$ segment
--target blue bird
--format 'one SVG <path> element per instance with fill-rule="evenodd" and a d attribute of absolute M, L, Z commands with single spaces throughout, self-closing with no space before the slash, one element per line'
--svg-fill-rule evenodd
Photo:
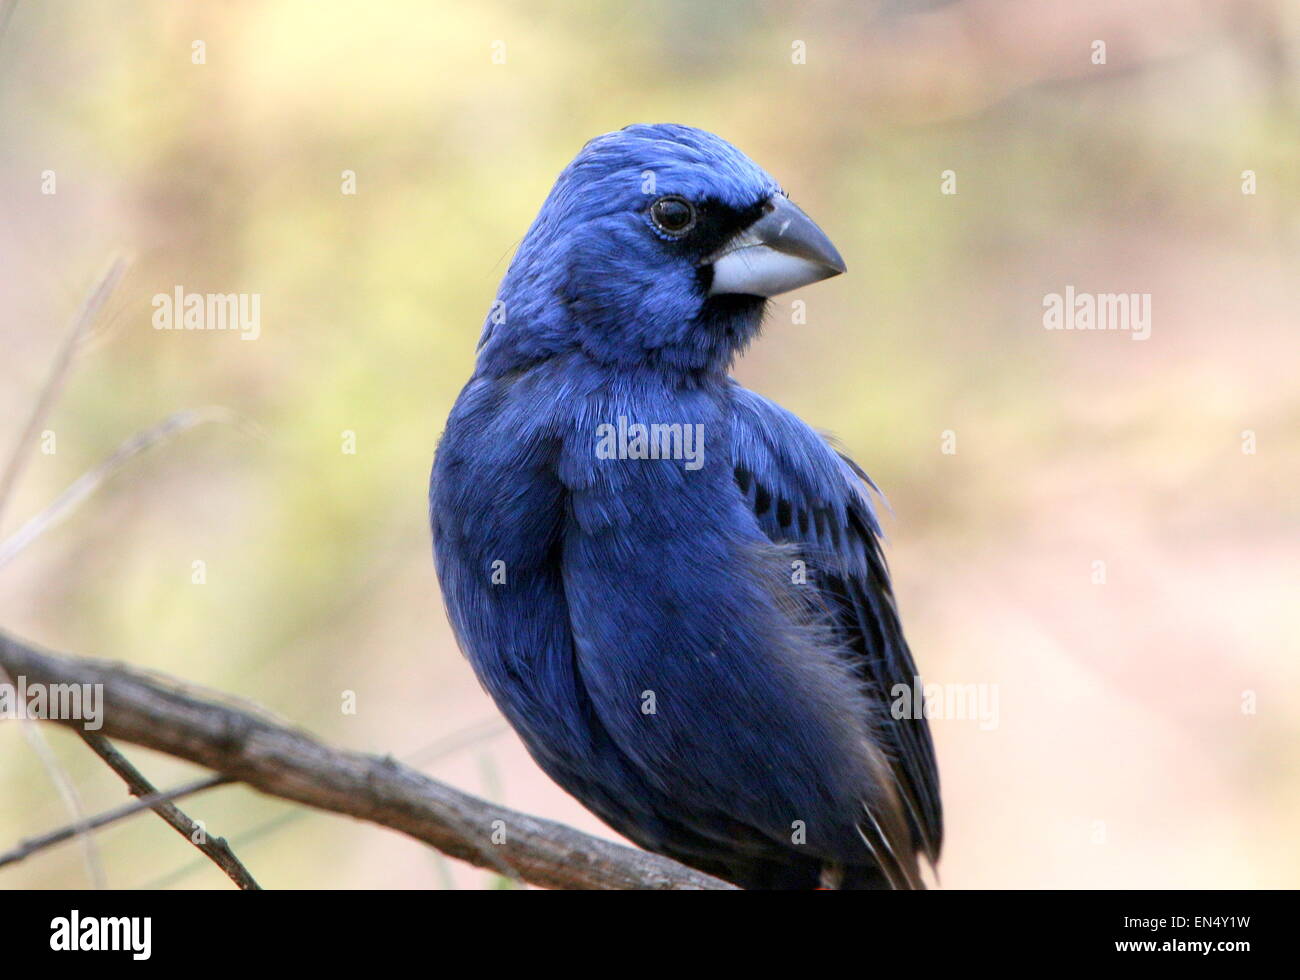
<path fill-rule="evenodd" d="M 613 828 L 642 846 L 747 888 L 923 887 L 918 860 L 937 861 L 943 833 L 937 769 L 926 720 L 890 712 L 896 686 L 915 684 L 917 672 L 900 626 L 865 474 L 799 418 L 729 378 L 730 365 L 759 332 L 767 298 L 846 271 L 833 244 L 764 171 L 727 141 L 682 125 L 635 125 L 591 140 L 560 175 L 509 266 L 481 335 L 475 369 L 450 414 L 433 466 L 429 505 L 437 569 L 452 628 L 479 678 L 543 770 Z"/>

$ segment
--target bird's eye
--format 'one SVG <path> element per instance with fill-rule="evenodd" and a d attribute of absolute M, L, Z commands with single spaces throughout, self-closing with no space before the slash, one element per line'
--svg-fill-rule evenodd
<path fill-rule="evenodd" d="M 696 210 L 690 202 L 679 196 L 665 196 L 655 201 L 650 208 L 651 219 L 659 230 L 675 237 L 680 237 L 689 232 L 696 222 Z"/>

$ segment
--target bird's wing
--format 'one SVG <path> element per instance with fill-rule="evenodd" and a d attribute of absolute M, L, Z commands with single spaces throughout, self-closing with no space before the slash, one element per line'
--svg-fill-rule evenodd
<path fill-rule="evenodd" d="M 916 847 L 933 864 L 937 861 L 942 839 L 942 818 L 937 767 L 927 721 L 922 717 L 896 718 L 886 709 L 896 685 L 917 685 L 917 671 L 901 627 L 880 542 L 880 530 L 868 493 L 875 486 L 861 469 L 790 412 L 735 384 L 732 456 L 737 487 L 750 504 L 761 529 L 775 542 L 795 546 L 806 565 L 806 585 L 815 589 L 843 647 L 873 696 L 884 705 L 877 727 L 890 761 L 897 791 L 908 812 Z"/>

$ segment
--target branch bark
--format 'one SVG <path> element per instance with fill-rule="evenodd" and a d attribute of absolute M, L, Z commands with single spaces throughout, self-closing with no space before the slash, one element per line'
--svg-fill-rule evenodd
<path fill-rule="evenodd" d="M 299 730 L 295 730 L 241 708 L 200 697 L 173 682 L 114 663 L 45 652 L 0 632 L 0 664 L 15 678 L 25 675 L 27 683 L 103 685 L 103 727 L 99 734 L 129 742 L 201 765 L 273 796 L 395 829 L 470 864 L 510 873 L 537 887 L 569 889 L 727 889 L 733 886 L 658 855 L 610 842 L 544 819 L 504 808 L 439 782 L 393 759 L 334 748 Z M 80 731 L 79 720 L 55 720 Z"/>

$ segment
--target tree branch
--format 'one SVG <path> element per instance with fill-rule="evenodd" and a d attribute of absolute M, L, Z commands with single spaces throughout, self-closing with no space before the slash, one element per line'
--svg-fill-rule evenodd
<path fill-rule="evenodd" d="M 101 828 L 139 813 L 151 810 L 160 803 L 174 800 L 212 788 L 229 784 L 235 781 L 226 776 L 209 776 L 163 792 L 156 792 L 90 818 L 20 842 L 11 850 L 0 854 L 0 867 L 20 861 L 43 849 L 59 844 L 87 831 Z"/>
<path fill-rule="evenodd" d="M 159 816 L 209 858 L 242 890 L 260 890 L 260 886 L 235 855 L 224 838 L 208 836 L 205 829 L 170 801 L 159 800 L 150 808 Z M 81 737 L 126 784 L 131 794 L 137 797 L 157 796 L 158 791 L 141 772 L 104 737 L 95 733 L 81 731 Z"/>
<path fill-rule="evenodd" d="M 103 727 L 100 733 L 193 762 L 243 782 L 270 795 L 395 829 L 454 857 L 481 867 L 510 869 L 526 882 L 546 888 L 646 889 L 724 889 L 732 886 L 658 855 L 610 842 L 543 819 L 504 808 L 442 784 L 392 759 L 333 748 L 308 735 L 236 707 L 201 698 L 161 678 L 141 674 L 119 664 L 43 652 L 0 632 L 0 666 L 31 683 L 102 685 Z M 80 731 L 80 721 L 59 721 Z"/>

